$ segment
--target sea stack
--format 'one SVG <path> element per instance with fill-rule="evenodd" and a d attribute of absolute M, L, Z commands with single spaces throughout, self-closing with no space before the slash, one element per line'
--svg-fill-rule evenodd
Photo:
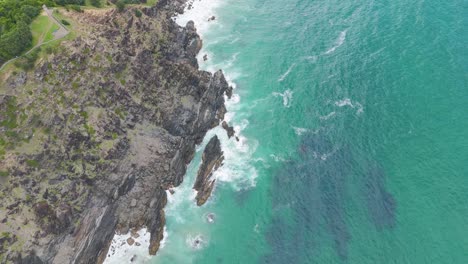
<path fill-rule="evenodd" d="M 214 186 L 215 180 L 216 179 L 212 179 L 213 172 L 217 170 L 221 166 L 224 159 L 223 152 L 222 153 L 220 142 L 217 136 L 213 136 L 205 147 L 202 158 L 202 163 L 198 171 L 197 178 L 193 187 L 194 189 L 198 191 L 196 198 L 197 204 L 199 206 L 205 204 L 207 200 L 210 196 Z"/>

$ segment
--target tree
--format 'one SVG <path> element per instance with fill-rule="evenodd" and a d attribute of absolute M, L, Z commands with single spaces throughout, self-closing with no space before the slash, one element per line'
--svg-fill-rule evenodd
<path fill-rule="evenodd" d="M 135 16 L 139 18 L 142 16 L 142 12 L 140 10 L 136 9 L 135 10 Z"/>
<path fill-rule="evenodd" d="M 40 9 L 39 7 L 35 7 L 30 5 L 26 5 L 21 7 L 22 12 L 31 19 L 35 18 L 40 13 Z"/>
<path fill-rule="evenodd" d="M 124 0 L 118 0 L 116 3 L 117 10 L 120 12 L 122 12 L 125 8 L 126 4 Z"/>
<path fill-rule="evenodd" d="M 101 7 L 101 1 L 99 0 L 90 0 L 90 4 L 93 6 L 97 7 Z"/>

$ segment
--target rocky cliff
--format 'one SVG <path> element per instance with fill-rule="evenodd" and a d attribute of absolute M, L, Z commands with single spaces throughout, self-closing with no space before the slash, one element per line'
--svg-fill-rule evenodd
<path fill-rule="evenodd" d="M 76 28 L 76 38 L 62 43 L 60 47 L 43 58 L 31 72 L 14 72 L 5 77 L 0 87 L 0 231 L 0 263 L 101 263 L 105 258 L 114 233 L 145 227 L 151 232 L 150 254 L 155 254 L 163 235 L 164 209 L 167 199 L 165 190 L 180 184 L 194 153 L 196 144 L 200 143 L 207 131 L 219 124 L 225 115 L 224 95 L 229 89 L 221 71 L 214 74 L 198 70 L 196 56 L 202 44 L 193 23 L 189 22 L 186 27 L 180 27 L 170 18 L 182 9 L 183 1 L 160 0 L 156 7 L 140 9 L 143 15 L 139 18 L 131 7 L 121 14 L 112 9 L 88 10 L 83 13 L 67 13 Z"/>

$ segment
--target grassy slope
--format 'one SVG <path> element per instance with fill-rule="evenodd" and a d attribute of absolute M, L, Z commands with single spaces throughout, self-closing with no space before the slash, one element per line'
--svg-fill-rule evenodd
<path fill-rule="evenodd" d="M 54 39 L 54 37 L 53 33 L 60 28 L 59 27 L 56 23 L 53 23 L 47 32 L 44 39 L 44 42 L 46 42 Z"/>
<path fill-rule="evenodd" d="M 41 13 L 41 15 L 37 17 L 37 18 L 33 20 L 30 26 L 33 37 L 33 46 L 37 45 L 39 42 L 46 34 L 49 30 L 53 23 L 50 19 L 45 13 Z"/>

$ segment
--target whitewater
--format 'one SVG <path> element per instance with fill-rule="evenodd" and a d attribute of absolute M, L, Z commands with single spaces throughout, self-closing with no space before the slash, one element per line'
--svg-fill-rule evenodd
<path fill-rule="evenodd" d="M 147 234 L 141 229 L 138 240 L 139 246 L 125 244 L 128 234 L 115 237 L 110 263 L 151 263 L 159 264 L 304 263 L 467 263 L 468 241 L 466 196 L 468 183 L 466 166 L 468 123 L 465 107 L 468 96 L 466 85 L 468 23 L 464 1 L 412 1 L 400 0 L 389 2 L 334 0 L 323 2 L 304 0 L 195 0 L 192 8 L 173 19 L 182 26 L 192 19 L 203 40 L 203 47 L 198 56 L 200 69 L 212 72 L 222 69 L 230 85 L 234 86 L 234 95 L 226 101 L 228 111 L 224 120 L 234 127 L 239 140 L 227 138 L 226 131 L 219 127 L 209 131 L 189 167 L 182 184 L 167 194 L 165 238 L 156 256 L 147 256 Z M 214 134 L 220 138 L 225 158 L 224 164 L 215 173 L 216 185 L 212 195 L 203 207 L 196 206 L 193 186 L 204 146 Z"/>

